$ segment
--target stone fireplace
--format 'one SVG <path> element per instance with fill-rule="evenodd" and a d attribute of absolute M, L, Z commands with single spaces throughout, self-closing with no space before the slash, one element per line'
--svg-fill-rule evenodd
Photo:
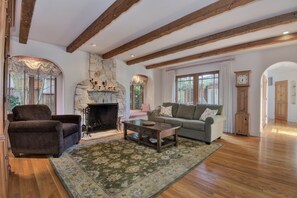
<path fill-rule="evenodd" d="M 116 81 L 116 62 L 111 59 L 103 60 L 99 55 L 95 54 L 90 54 L 89 63 L 89 78 L 77 84 L 75 91 L 74 102 L 74 108 L 75 114 L 81 115 L 83 119 L 83 124 L 86 124 L 85 119 L 84 110 L 90 105 L 101 104 L 114 103 L 118 103 L 118 113 L 117 117 L 121 117 L 121 120 L 125 120 L 126 104 L 125 93 L 126 95 L 125 87 Z"/>
<path fill-rule="evenodd" d="M 118 113 L 118 103 L 100 103 L 96 104 L 88 104 L 88 106 L 86 109 L 86 123 L 89 132 L 111 129 L 117 129 Z"/>

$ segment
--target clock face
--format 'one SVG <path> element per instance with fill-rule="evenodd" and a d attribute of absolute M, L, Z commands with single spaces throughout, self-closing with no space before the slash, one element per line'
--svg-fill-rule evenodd
<path fill-rule="evenodd" d="M 244 74 L 240 74 L 242 75 L 238 75 L 237 80 L 237 84 L 242 85 L 247 85 L 248 83 L 248 75 Z"/>

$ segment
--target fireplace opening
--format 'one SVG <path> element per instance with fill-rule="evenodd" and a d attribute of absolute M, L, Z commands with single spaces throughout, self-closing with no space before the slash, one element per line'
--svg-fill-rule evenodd
<path fill-rule="evenodd" d="M 99 104 L 88 104 L 88 106 L 86 109 L 86 125 L 88 132 L 94 132 L 111 129 L 117 129 L 118 106 L 118 103 L 101 103 Z"/>

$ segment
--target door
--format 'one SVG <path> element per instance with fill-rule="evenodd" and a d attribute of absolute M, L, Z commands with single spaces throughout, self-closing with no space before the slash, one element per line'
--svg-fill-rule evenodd
<path fill-rule="evenodd" d="M 287 122 L 288 110 L 288 81 L 278 81 L 276 82 L 275 83 L 275 121 L 283 121 Z"/>
<path fill-rule="evenodd" d="M 266 126 L 267 122 L 267 87 L 268 85 L 267 78 L 264 74 L 263 76 L 262 81 L 262 128 L 264 128 Z"/>

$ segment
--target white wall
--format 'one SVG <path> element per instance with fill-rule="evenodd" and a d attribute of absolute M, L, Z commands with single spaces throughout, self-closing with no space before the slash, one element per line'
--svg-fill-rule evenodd
<path fill-rule="evenodd" d="M 147 87 L 146 93 L 146 97 L 145 102 L 149 104 L 150 104 L 151 108 L 155 107 L 156 103 L 160 103 L 161 99 L 160 94 L 161 90 L 160 86 L 160 82 L 159 82 L 161 78 L 160 74 L 161 72 L 157 70 L 146 70 L 144 66 L 140 65 L 137 65 L 129 66 L 124 62 L 120 60 L 115 60 L 116 62 L 116 77 L 117 81 L 123 85 L 125 87 L 126 91 L 126 103 L 128 106 L 127 110 L 126 115 L 130 114 L 129 104 L 130 106 L 130 84 L 131 80 L 134 75 L 141 74 L 146 76 L 149 78 L 147 84 L 146 89 Z"/>
<path fill-rule="evenodd" d="M 73 113 L 74 109 L 74 93 L 76 84 L 88 78 L 89 58 L 89 54 L 78 50 L 73 53 L 67 53 L 64 47 L 62 47 L 45 43 L 31 40 L 29 40 L 27 44 L 20 44 L 16 38 L 11 38 L 11 56 L 22 55 L 39 57 L 47 59 L 53 62 L 59 66 L 63 73 L 63 84 L 64 94 L 62 97 L 63 102 L 62 107 L 58 113 L 62 113 L 69 114 Z"/>
<path fill-rule="evenodd" d="M 283 47 L 279 47 L 251 52 L 244 53 L 239 55 L 233 55 L 234 59 L 232 62 L 232 72 L 246 70 L 251 70 L 250 78 L 249 99 L 250 126 L 250 135 L 255 136 L 259 136 L 261 128 L 260 129 L 261 107 L 261 77 L 264 71 L 270 66 L 276 63 L 284 61 L 289 61 L 297 63 L 297 44 L 287 46 Z M 216 70 L 216 66 L 211 66 L 198 66 L 194 70 L 193 68 L 183 69 L 177 72 L 177 74 L 185 74 L 189 72 L 194 72 L 194 73 L 213 70 Z M 236 101 L 237 91 L 234 83 L 233 90 L 233 100 Z M 233 107 L 234 110 L 233 115 L 236 113 L 237 105 L 234 101 Z M 231 76 L 233 82 L 235 82 L 235 74 Z"/>
<path fill-rule="evenodd" d="M 283 62 L 278 68 L 268 70 L 268 77 L 272 77 L 273 79 L 273 84 L 272 86 L 268 86 L 268 118 L 270 119 L 274 119 L 275 117 L 275 82 L 277 81 L 281 81 L 288 80 L 288 121 L 291 122 L 297 122 L 297 105 L 291 103 L 291 91 L 290 87 L 291 81 L 295 81 L 296 83 L 297 77 L 297 63 L 295 69 L 293 68 L 283 68 L 287 66 L 287 62 Z"/>

